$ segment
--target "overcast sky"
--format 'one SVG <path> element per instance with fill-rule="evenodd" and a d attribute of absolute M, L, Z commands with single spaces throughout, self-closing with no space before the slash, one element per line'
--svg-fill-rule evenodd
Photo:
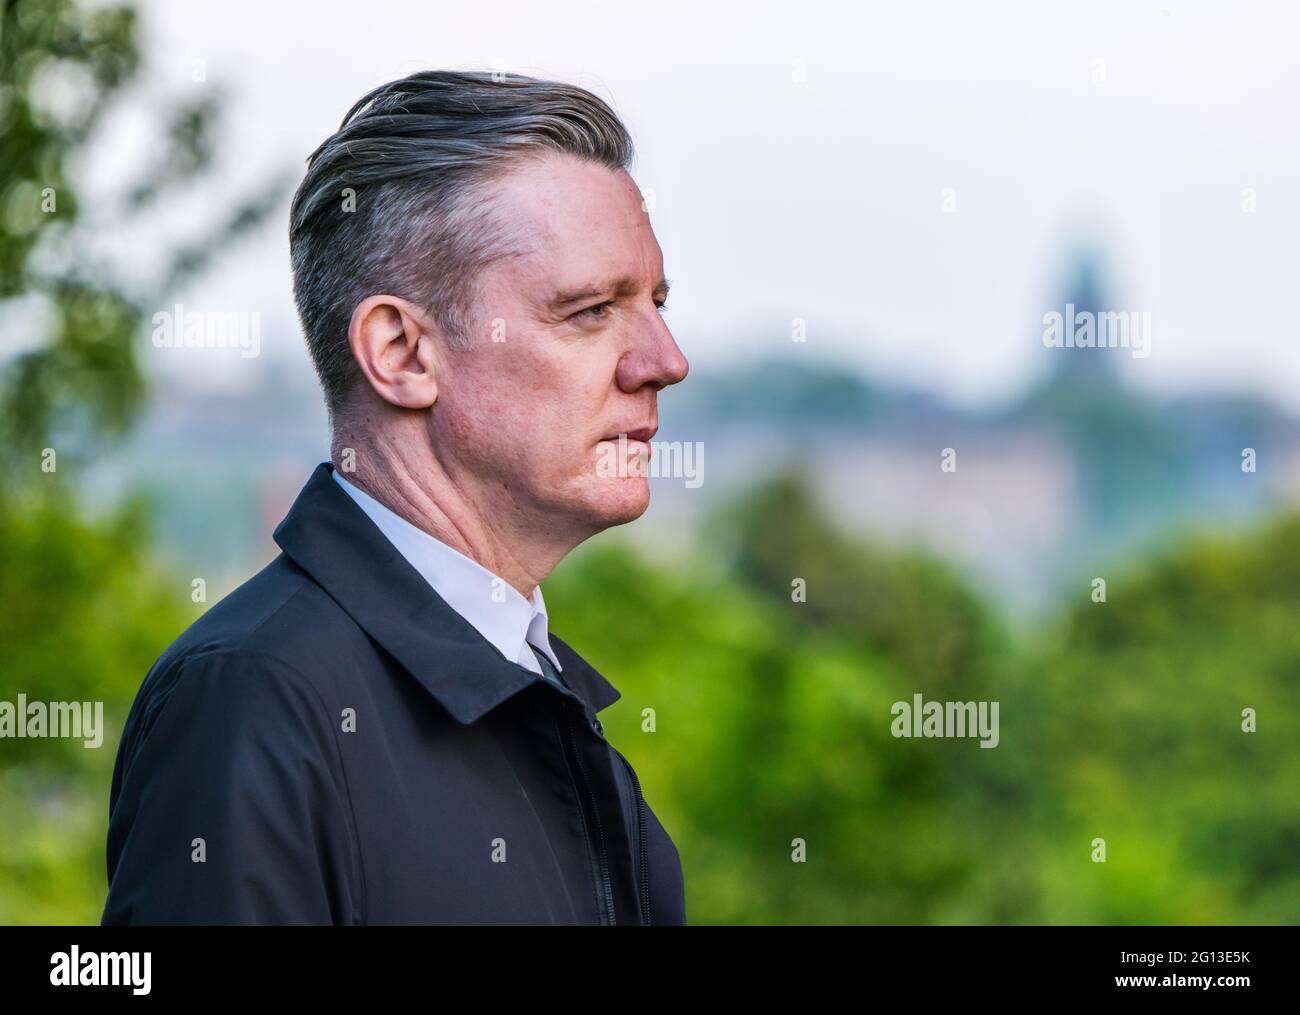
<path fill-rule="evenodd" d="M 1082 237 L 1102 247 L 1113 283 L 1107 308 L 1152 313 L 1152 354 L 1122 363 L 1135 382 L 1166 391 L 1218 388 L 1254 390 L 1300 410 L 1296 299 L 1300 203 L 1300 17 L 1289 3 L 995 3 L 783 4 L 439 3 L 291 4 L 221 1 L 145 4 L 146 64 L 154 93 L 182 95 L 220 83 L 230 91 L 218 186 L 201 199 L 213 208 L 275 166 L 298 167 L 362 92 L 420 68 L 493 68 L 578 82 L 606 98 L 627 122 L 639 150 L 633 176 L 655 195 L 654 224 L 674 286 L 667 318 L 693 365 L 722 367 L 774 353 L 833 358 L 973 404 L 1014 394 L 1043 367 L 1041 316 L 1059 305 L 1057 285 L 1072 241 Z M 283 215 L 187 295 L 201 309 L 257 309 L 262 315 L 263 361 L 306 362 L 293 313 Z M 202 370 L 205 378 L 243 383 L 251 366 L 227 355 Z M 808 321 L 807 344 L 789 341 L 794 317 Z M 193 375 L 196 361 L 187 356 L 161 364 Z M 945 187 L 955 196 L 955 214 L 942 210 Z M 1245 190 L 1253 190 L 1256 212 L 1242 211 Z M 207 82 L 191 80 L 200 60 Z"/>

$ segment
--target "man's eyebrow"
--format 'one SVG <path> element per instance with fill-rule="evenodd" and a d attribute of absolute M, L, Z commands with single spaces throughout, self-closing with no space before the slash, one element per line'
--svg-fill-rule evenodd
<path fill-rule="evenodd" d="M 586 300 L 609 295 L 625 295 L 636 290 L 639 286 L 635 280 L 627 278 L 621 278 L 602 284 L 586 286 L 577 289 L 558 292 L 549 302 L 551 309 L 560 309 Z M 664 276 L 656 285 L 652 292 L 661 299 L 666 299 L 672 282 Z"/>

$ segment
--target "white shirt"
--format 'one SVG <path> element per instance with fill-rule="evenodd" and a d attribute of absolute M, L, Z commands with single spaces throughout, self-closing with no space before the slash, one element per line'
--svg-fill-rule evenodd
<path fill-rule="evenodd" d="M 467 621 L 506 658 L 538 674 L 543 671 L 530 645 L 543 653 L 559 672 L 561 667 L 548 641 L 547 614 L 540 587 L 534 588 L 530 601 L 512 586 L 473 560 L 420 529 L 345 479 L 335 468 L 333 477 L 371 519 L 390 542 L 449 606 Z"/>

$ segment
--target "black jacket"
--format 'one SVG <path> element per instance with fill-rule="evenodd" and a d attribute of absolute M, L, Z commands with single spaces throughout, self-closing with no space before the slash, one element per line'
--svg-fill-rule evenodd
<path fill-rule="evenodd" d="M 631 766 L 605 738 L 597 714 L 621 693 L 557 637 L 550 638 L 570 694 L 506 658 L 434 592 L 333 479 L 325 462 L 317 468 L 274 535 L 283 552 L 271 564 L 213 607 L 173 643 L 147 674 L 125 725 L 112 782 L 107 850 L 109 888 L 102 923 L 489 924 L 684 924 L 683 873 L 675 845 L 645 801 Z"/>

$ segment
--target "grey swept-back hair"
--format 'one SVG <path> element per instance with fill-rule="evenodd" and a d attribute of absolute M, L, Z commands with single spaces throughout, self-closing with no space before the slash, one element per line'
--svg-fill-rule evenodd
<path fill-rule="evenodd" d="M 295 303 L 331 417 L 335 417 L 360 374 L 346 338 L 353 310 L 366 297 L 383 292 L 422 306 L 450 341 L 463 349 L 477 323 L 471 319 L 479 273 L 491 262 L 520 252 L 519 239 L 494 213 L 490 184 L 526 161 L 554 153 L 570 154 L 615 169 L 629 169 L 635 151 L 627 130 L 609 106 L 592 92 L 569 84 L 490 72 L 429 70 L 375 88 L 352 106 L 336 132 L 315 149 L 291 204 L 289 233 Z"/>

